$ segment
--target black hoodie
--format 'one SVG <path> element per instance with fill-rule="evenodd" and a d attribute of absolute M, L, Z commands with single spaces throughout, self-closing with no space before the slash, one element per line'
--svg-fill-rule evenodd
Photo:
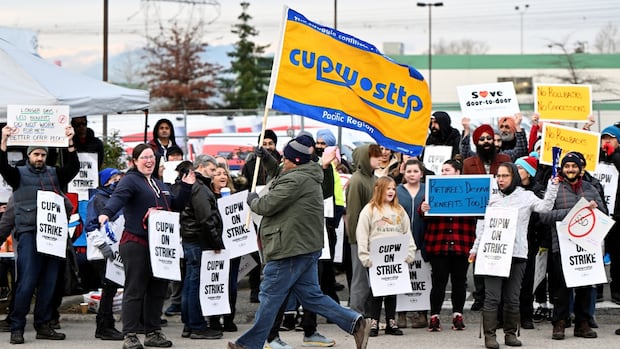
<path fill-rule="evenodd" d="M 440 127 L 440 131 L 438 135 L 430 133 L 427 139 L 426 145 L 437 145 L 452 146 L 452 158 L 459 153 L 461 137 L 459 131 L 451 126 L 451 120 L 449 114 L 445 112 L 440 111 L 433 113 L 433 116 L 436 120 Z"/>

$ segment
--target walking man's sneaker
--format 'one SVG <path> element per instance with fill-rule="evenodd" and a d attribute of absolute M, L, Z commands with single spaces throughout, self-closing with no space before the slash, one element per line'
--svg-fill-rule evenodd
<path fill-rule="evenodd" d="M 280 338 L 276 337 L 275 339 L 270 342 L 266 344 L 265 343 L 264 349 L 294 349 L 293 347 L 289 345 Z"/>
<path fill-rule="evenodd" d="M 314 334 L 308 337 L 304 336 L 302 346 L 307 347 L 331 347 L 335 345 L 335 340 L 328 338 L 324 336 L 318 332 L 315 332 Z"/>

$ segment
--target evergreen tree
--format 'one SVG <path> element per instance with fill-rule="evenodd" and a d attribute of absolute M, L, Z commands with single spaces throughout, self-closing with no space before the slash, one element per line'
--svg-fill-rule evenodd
<path fill-rule="evenodd" d="M 247 8 L 251 5 L 247 2 L 241 2 L 242 12 L 238 17 L 239 23 L 235 24 L 231 32 L 237 35 L 239 39 L 234 46 L 234 51 L 227 53 L 231 60 L 231 68 L 224 72 L 232 76 L 220 79 L 220 90 L 224 96 L 224 107 L 231 109 L 252 109 L 264 107 L 267 92 L 268 82 L 268 72 L 270 68 L 267 61 L 261 56 L 267 46 L 260 46 L 251 41 L 251 38 L 258 35 L 258 31 L 253 27 L 249 23 L 252 18 L 247 12 Z"/>
<path fill-rule="evenodd" d="M 208 109 L 214 107 L 209 99 L 217 95 L 216 82 L 217 76 L 221 69 L 219 65 L 206 62 L 200 56 L 209 45 L 199 40 L 202 36 L 201 23 L 186 30 L 181 28 L 175 22 L 170 29 L 161 29 L 160 35 L 147 38 L 148 44 L 145 49 L 147 62 L 145 70 L 143 74 L 147 79 L 150 89 L 151 97 L 160 98 L 162 102 L 161 110 L 185 110 Z"/>

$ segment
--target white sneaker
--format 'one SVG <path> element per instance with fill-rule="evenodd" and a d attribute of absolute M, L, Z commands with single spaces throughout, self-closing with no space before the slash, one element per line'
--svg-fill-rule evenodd
<path fill-rule="evenodd" d="M 270 342 L 265 344 L 264 349 L 294 349 L 293 347 L 284 342 L 281 338 L 277 337 L 272 341 Z"/>

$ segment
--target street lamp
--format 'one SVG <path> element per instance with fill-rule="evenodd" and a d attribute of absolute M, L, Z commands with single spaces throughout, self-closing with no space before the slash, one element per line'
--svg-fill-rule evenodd
<path fill-rule="evenodd" d="M 519 6 L 515 6 L 515 10 L 518 11 L 519 11 L 520 15 L 520 44 L 521 54 L 522 56 L 524 52 L 523 49 L 523 22 L 524 14 L 527 10 L 529 8 L 529 4 L 525 4 L 523 7 L 523 8 L 520 12 L 520 8 Z"/>
<path fill-rule="evenodd" d="M 429 39 L 428 46 L 429 44 L 428 51 L 428 78 L 429 92 L 432 96 L 431 84 L 431 80 L 432 72 L 431 74 L 432 66 L 432 42 L 431 35 L 432 31 L 431 20 L 431 11 L 432 7 L 439 7 L 443 6 L 443 2 L 439 2 L 429 3 L 418 2 L 417 5 L 419 7 L 428 7 L 428 33 Z"/>

